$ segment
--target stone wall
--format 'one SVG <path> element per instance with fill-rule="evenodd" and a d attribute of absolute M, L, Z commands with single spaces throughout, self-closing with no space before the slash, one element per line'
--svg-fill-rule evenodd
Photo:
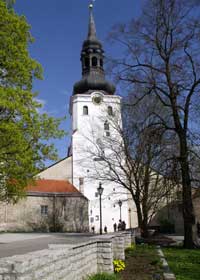
<path fill-rule="evenodd" d="M 76 196 L 44 195 L 32 195 L 20 200 L 17 204 L 12 204 L 0 203 L 0 231 L 46 231 L 44 232 L 53 231 L 80 232 L 84 232 L 89 230 L 88 213 L 88 201 L 82 196 Z M 48 207 L 48 211 L 47 214 L 41 212 L 41 206 L 45 206 L 44 205 Z"/>
<path fill-rule="evenodd" d="M 104 272 L 113 273 L 113 259 L 123 256 L 125 247 L 121 244 L 131 245 L 127 243 L 130 239 L 130 235 L 121 234 L 114 236 L 108 236 L 100 240 L 96 240 L 76 245 L 49 245 L 49 249 L 30 253 L 25 255 L 21 255 L 0 259 L 0 280 L 36 280 L 40 279 L 45 280 L 83 280 L 86 276 L 100 272 Z M 119 247 L 118 241 L 120 243 Z"/>

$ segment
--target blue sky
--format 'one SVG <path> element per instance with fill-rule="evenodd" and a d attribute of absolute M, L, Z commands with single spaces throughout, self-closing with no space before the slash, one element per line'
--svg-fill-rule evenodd
<path fill-rule="evenodd" d="M 70 117 L 68 111 L 69 101 L 73 88 L 73 84 L 81 78 L 80 52 L 83 40 L 87 37 L 88 17 L 88 0 L 34 0 L 30 1 L 24 0 L 16 0 L 15 9 L 17 13 L 26 17 L 28 22 L 31 26 L 31 32 L 36 41 L 30 47 L 30 53 L 33 58 L 40 62 L 44 70 L 44 80 L 34 82 L 34 91 L 40 93 L 38 97 L 44 104 L 43 110 L 56 117 L 67 116 L 67 120 L 62 124 L 62 128 L 69 132 L 69 136 L 60 140 L 55 142 L 60 158 L 66 157 L 67 150 L 70 140 Z M 133 18 L 137 17 L 140 13 L 143 0 L 96 0 L 94 6 L 94 14 L 98 37 L 102 42 L 107 55 L 117 54 L 116 47 L 111 45 L 105 40 L 108 34 L 114 24 L 128 21 Z"/>

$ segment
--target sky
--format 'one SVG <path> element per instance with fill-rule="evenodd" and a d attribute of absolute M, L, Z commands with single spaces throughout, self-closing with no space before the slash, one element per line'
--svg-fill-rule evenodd
<path fill-rule="evenodd" d="M 44 72 L 42 81 L 34 81 L 34 86 L 33 91 L 39 93 L 38 98 L 44 105 L 43 110 L 52 116 L 59 117 L 66 116 L 66 120 L 62 124 L 62 128 L 68 132 L 68 136 L 60 140 L 56 140 L 55 143 L 60 158 L 67 156 L 67 151 L 70 141 L 70 134 L 71 122 L 69 112 L 69 101 L 73 90 L 73 86 L 75 82 L 81 79 L 81 72 L 80 55 L 82 44 L 87 35 L 89 14 L 88 10 L 89 0 L 17 0 L 14 9 L 20 15 L 24 15 L 31 27 L 31 35 L 35 38 L 35 42 L 30 47 L 30 53 L 31 57 L 37 60 L 42 65 Z M 94 16 L 96 24 L 97 36 L 103 44 L 106 55 L 110 56 L 113 54 L 117 55 L 117 49 L 107 41 L 107 37 L 113 25 L 120 23 L 125 23 L 134 18 L 138 17 L 141 11 L 141 6 L 144 0 L 96 0 L 94 3 Z M 47 161 L 47 166 L 51 163 Z"/>

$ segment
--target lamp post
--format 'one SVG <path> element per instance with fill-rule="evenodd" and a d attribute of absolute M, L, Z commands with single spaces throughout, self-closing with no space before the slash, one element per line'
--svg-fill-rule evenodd
<path fill-rule="evenodd" d="M 130 230 L 131 228 L 131 208 L 128 209 L 129 214 L 129 218 Z"/>
<path fill-rule="evenodd" d="M 120 200 L 119 199 L 118 204 L 120 208 L 120 222 L 122 220 L 121 213 L 122 201 Z"/>
<path fill-rule="evenodd" d="M 102 208 L 101 197 L 103 193 L 104 188 L 102 188 L 102 184 L 103 183 L 99 182 L 99 187 L 97 189 L 99 197 L 100 209 L 100 236 L 102 233 Z"/>

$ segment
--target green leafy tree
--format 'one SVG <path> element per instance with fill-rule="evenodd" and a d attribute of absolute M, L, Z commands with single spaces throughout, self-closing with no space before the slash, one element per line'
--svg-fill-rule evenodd
<path fill-rule="evenodd" d="M 28 51 L 28 44 L 34 42 L 29 31 L 30 27 L 27 23 L 25 17 L 19 16 L 11 9 L 7 8 L 5 1 L 0 0 L 0 200 L 14 200 L 24 193 L 25 188 L 29 182 L 34 176 L 44 165 L 46 159 L 56 160 L 57 156 L 57 152 L 53 144 L 49 143 L 49 138 L 61 138 L 65 132 L 59 129 L 59 125 L 61 120 L 50 117 L 46 114 L 40 114 L 39 110 L 42 105 L 37 101 L 36 96 L 32 91 L 33 80 L 36 78 L 42 79 L 42 69 L 39 63 L 31 58 Z"/>

